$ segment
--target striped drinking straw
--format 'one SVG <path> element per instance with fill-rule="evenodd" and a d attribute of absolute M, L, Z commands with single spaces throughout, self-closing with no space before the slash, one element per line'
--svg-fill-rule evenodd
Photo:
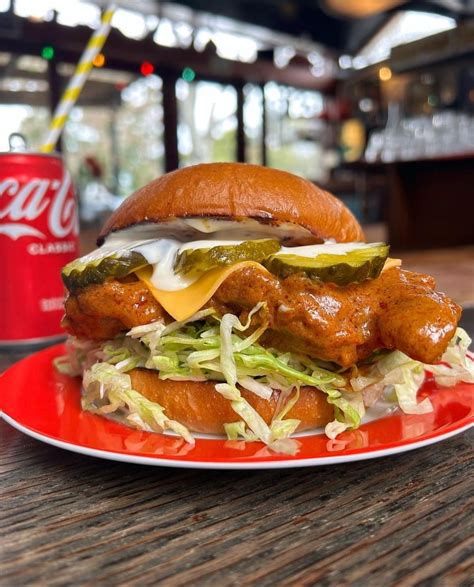
<path fill-rule="evenodd" d="M 100 27 L 93 34 L 88 43 L 61 99 L 57 106 L 46 137 L 41 148 L 41 152 L 48 153 L 52 152 L 63 129 L 70 112 L 77 100 L 87 79 L 95 58 L 103 47 L 111 28 L 111 21 L 116 8 L 116 4 L 110 4 L 104 12 L 102 16 Z"/>

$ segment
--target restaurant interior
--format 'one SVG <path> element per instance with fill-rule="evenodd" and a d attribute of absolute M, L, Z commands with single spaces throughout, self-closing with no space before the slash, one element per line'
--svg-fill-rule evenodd
<path fill-rule="evenodd" d="M 468 351 L 474 327 L 474 1 L 465 0 L 0 0 L 0 420 L 0 586 L 180 586 L 465 587 L 472 584 L 472 451 L 474 354 Z M 204 242 L 200 189 L 173 201 L 163 215 L 121 208 L 111 229 L 172 219 L 190 242 L 171 241 L 167 232 L 132 230 L 90 258 L 103 223 L 131 194 L 154 179 L 186 166 L 211 162 L 252 163 L 297 174 L 339 197 L 362 225 L 368 245 L 360 243 L 360 225 L 312 185 L 267 169 L 239 168 L 253 187 L 263 176 L 286 179 L 270 181 L 273 209 L 257 195 L 244 232 L 231 221 Z M 251 222 L 265 224 L 269 217 L 282 223 L 263 238 L 280 253 L 296 233 L 299 254 L 260 255 Z M 330 225 L 331 235 L 346 230 L 342 243 L 323 243 L 318 223 Z M 79 260 L 74 199 L 62 160 L 71 174 L 79 210 Z M 183 251 L 191 257 L 191 279 L 178 273 Z M 306 214 L 313 193 L 323 214 Z M 208 251 L 232 252 L 220 266 Z M 253 253 L 250 257 L 232 256 L 237 249 Z"/>
<path fill-rule="evenodd" d="M 82 251 L 90 251 L 103 220 L 132 192 L 163 173 L 194 163 L 221 161 L 248 162 L 279 168 L 305 177 L 341 198 L 363 225 L 368 241 L 388 241 L 394 253 L 402 252 L 407 267 L 434 273 L 439 285 L 465 306 L 474 303 L 472 196 L 474 141 L 474 23 L 471 2 L 458 0 L 404 1 L 279 0 L 266 2 L 194 0 L 171 2 L 121 0 L 112 21 L 112 31 L 71 113 L 57 146 L 72 174 L 80 206 Z M 29 150 L 39 149 L 53 112 L 93 29 L 98 28 L 105 0 L 0 0 L 0 151 L 21 148 L 24 139 Z"/>

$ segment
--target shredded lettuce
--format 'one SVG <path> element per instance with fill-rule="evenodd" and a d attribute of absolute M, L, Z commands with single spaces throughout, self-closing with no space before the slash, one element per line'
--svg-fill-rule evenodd
<path fill-rule="evenodd" d="M 117 367 L 108 363 L 95 363 L 84 375 L 83 383 L 84 387 L 84 394 L 82 398 L 82 407 L 92 412 L 102 414 L 108 414 L 126 409 L 123 416 L 129 423 L 143 430 L 159 432 L 170 430 L 181 436 L 189 443 L 194 444 L 194 440 L 187 428 L 178 422 L 167 418 L 162 407 L 157 402 L 152 402 L 133 389 L 130 375 L 120 372 Z"/>
<path fill-rule="evenodd" d="M 54 362 L 55 367 L 59 372 L 73 377 L 81 375 L 85 369 L 89 367 L 96 362 L 107 359 L 104 354 L 100 345 L 93 341 L 84 341 L 70 336 L 66 341 L 66 354 L 55 359 Z"/>
<path fill-rule="evenodd" d="M 247 429 L 244 421 L 240 420 L 238 421 L 224 424 L 224 428 L 228 439 L 231 440 L 236 440 L 240 438 L 247 441 L 254 441 L 258 440 L 257 436 Z"/>
<path fill-rule="evenodd" d="M 365 413 L 365 406 L 362 394 L 357 392 L 350 393 L 342 393 L 340 398 L 335 400 L 329 397 L 328 402 L 333 404 L 335 408 L 335 419 L 327 424 L 325 428 L 325 433 L 330 439 L 334 439 L 339 434 L 348 429 L 357 429 L 360 425 L 361 420 Z"/>
<path fill-rule="evenodd" d="M 471 343 L 471 339 L 463 329 L 458 328 L 454 337 L 451 341 L 441 359 L 441 363 L 434 365 L 427 365 L 426 369 L 432 373 L 435 379 L 436 383 L 442 386 L 450 387 L 461 381 L 468 383 L 474 383 L 474 355 L 468 350 Z"/>
<path fill-rule="evenodd" d="M 262 383 L 258 380 L 248 376 L 243 376 L 238 379 L 238 384 L 243 388 L 248 390 L 252 392 L 259 397 L 268 401 L 271 397 L 273 393 L 273 389 L 270 385 Z"/>
<path fill-rule="evenodd" d="M 437 384 L 444 386 L 452 386 L 461 381 L 470 383 L 474 383 L 474 361 L 468 350 L 471 340 L 463 329 L 458 328 L 441 359 L 439 364 L 433 365 L 428 365 L 412 359 L 400 351 L 394 351 L 379 357 L 364 375 L 355 377 L 350 380 L 351 387 L 355 391 L 362 392 L 365 406 L 372 406 L 382 395 L 387 399 L 395 401 L 406 414 L 419 414 L 430 413 L 433 409 L 428 397 L 417 403 L 417 393 L 425 378 L 426 371 L 431 372 Z"/>
<path fill-rule="evenodd" d="M 274 439 L 279 440 L 287 438 L 297 430 L 300 422 L 298 419 L 293 419 L 285 418 L 289 411 L 295 406 L 299 399 L 300 395 L 300 390 L 298 385 L 292 396 L 290 394 L 282 403 L 282 408 L 273 419 L 271 426 L 272 435 Z"/>
<path fill-rule="evenodd" d="M 187 428 L 180 423 L 166 417 L 164 410 L 158 403 L 150 401 L 132 388 L 130 376 L 119 371 L 116 366 L 104 362 L 94 364 L 89 370 L 85 371 L 83 380 L 84 392 L 82 399 L 82 405 L 85 410 L 104 415 L 113 413 L 126 419 L 129 424 L 144 430 L 162 432 L 166 430 L 171 430 L 181 436 L 189 443 L 193 444 L 194 440 Z"/>
<path fill-rule="evenodd" d="M 275 451 L 296 454 L 298 442 L 290 438 L 300 425 L 299 420 L 286 417 L 298 400 L 301 386 L 311 386 L 324 392 L 328 401 L 334 408 L 335 419 L 326 426 L 325 433 L 332 439 L 345 430 L 358 428 L 366 410 L 380 398 L 394 402 L 407 414 L 425 414 L 433 409 L 428 397 L 417 403 L 417 393 L 425 378 L 425 371 L 430 371 L 439 385 L 453 385 L 459 381 L 474 382 L 474 360 L 468 350 L 471 340 L 462 329 L 458 329 L 438 365 L 425 365 L 398 351 L 374 354 L 372 362 L 342 373 L 333 371 L 332 365 L 319 362 L 306 355 L 261 347 L 258 340 L 267 328 L 264 311 L 256 322 L 253 317 L 266 305 L 260 303 L 251 310 L 243 324 L 236 315 L 229 314 L 219 317 L 212 308 L 203 309 L 186 321 L 176 321 L 167 325 L 157 322 L 133 328 L 125 335 L 104 343 L 86 342 L 70 338 L 67 344 L 67 358 L 60 358 L 56 364 L 59 371 L 72 375 L 83 374 L 84 389 L 83 408 L 97 413 L 111 415 L 141 429 L 155 431 L 171 430 L 193 443 L 192 435 L 182 424 L 168 418 L 160 405 L 150 401 L 133 389 L 128 371 L 138 367 L 156 370 L 161 379 L 201 381 L 214 381 L 216 390 L 230 403 L 237 419 L 224 425 L 228 439 L 259 440 Z M 268 424 L 242 395 L 241 388 L 268 402 L 276 389 L 280 394 L 273 420 Z"/>
<path fill-rule="evenodd" d="M 390 400 L 396 401 L 402 410 L 408 414 L 422 414 L 432 411 L 431 401 L 427 398 L 417 404 L 417 393 L 425 377 L 425 365 L 410 358 L 400 351 L 395 351 L 387 355 L 382 356 L 370 369 L 367 375 L 350 379 L 353 390 L 362 392 L 366 406 L 371 406 L 383 395 Z"/>

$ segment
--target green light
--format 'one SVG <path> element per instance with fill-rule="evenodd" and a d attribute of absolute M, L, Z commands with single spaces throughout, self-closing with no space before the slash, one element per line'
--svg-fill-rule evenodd
<path fill-rule="evenodd" d="M 43 48 L 41 54 L 44 59 L 46 60 L 50 60 L 54 58 L 54 56 L 55 52 L 53 47 L 51 46 L 46 46 L 44 47 Z"/>
<path fill-rule="evenodd" d="M 195 79 L 196 75 L 194 70 L 189 67 L 185 67 L 182 72 L 182 76 L 181 74 L 182 79 L 186 81 L 187 82 L 191 82 Z"/>
<path fill-rule="evenodd" d="M 430 106 L 434 107 L 438 105 L 438 101 L 437 96 L 432 94 L 428 96 L 427 101 Z"/>

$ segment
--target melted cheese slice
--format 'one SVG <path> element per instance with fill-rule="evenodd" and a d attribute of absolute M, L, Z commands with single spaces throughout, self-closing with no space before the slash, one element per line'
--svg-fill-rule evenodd
<path fill-rule="evenodd" d="M 261 264 L 251 261 L 246 261 L 227 267 L 219 268 L 208 271 L 196 281 L 184 289 L 172 291 L 161 290 L 155 287 L 150 279 L 153 269 L 149 266 L 135 272 L 139 279 L 144 282 L 154 297 L 166 311 L 176 320 L 186 320 L 202 308 L 209 300 L 224 281 L 234 272 L 244 268 L 253 266 L 264 272 L 268 272 Z"/>
<path fill-rule="evenodd" d="M 186 320 L 202 308 L 214 294 L 223 282 L 234 272 L 247 267 L 255 267 L 264 272 L 268 272 L 261 264 L 252 261 L 246 261 L 227 267 L 214 269 L 207 272 L 196 281 L 184 289 L 172 291 L 167 291 L 156 288 L 150 280 L 152 273 L 152 267 L 148 266 L 135 272 L 137 276 L 148 288 L 154 297 L 166 311 L 169 314 L 177 321 Z M 387 259 L 382 271 L 401 265 L 401 260 L 397 259 Z"/>
<path fill-rule="evenodd" d="M 401 266 L 402 262 L 401 259 L 397 259 L 387 258 L 383 268 L 382 267 L 382 272 L 393 267 L 397 267 Z"/>

